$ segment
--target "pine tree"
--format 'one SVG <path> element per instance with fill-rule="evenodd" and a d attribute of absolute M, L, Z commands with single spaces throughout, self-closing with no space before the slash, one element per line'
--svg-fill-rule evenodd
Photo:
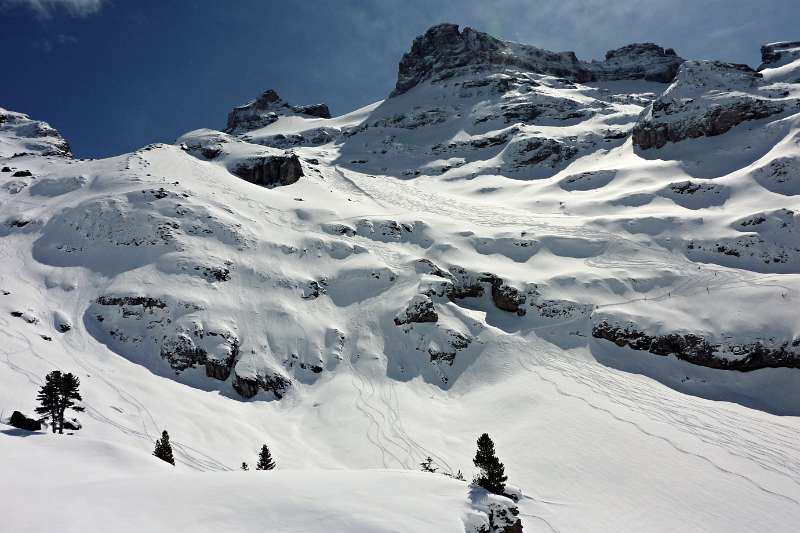
<path fill-rule="evenodd" d="M 162 433 L 162 438 L 157 440 L 156 439 L 155 448 L 153 455 L 166 462 L 174 465 L 175 463 L 168 433 L 165 429 Z"/>
<path fill-rule="evenodd" d="M 420 466 L 423 471 L 428 472 L 434 473 L 439 469 L 434 464 L 433 460 L 429 455 L 424 461 L 420 463 Z"/>
<path fill-rule="evenodd" d="M 77 406 L 75 402 L 82 401 L 82 397 L 79 391 L 80 380 L 71 373 L 65 373 L 62 377 L 59 387 L 58 419 L 59 425 L 59 433 L 63 433 L 63 428 L 66 409 L 71 409 L 79 412 L 84 410 L 83 407 Z"/>
<path fill-rule="evenodd" d="M 474 480 L 478 485 L 493 493 L 503 495 L 505 490 L 505 483 L 507 478 L 504 474 L 504 466 L 495 454 L 494 444 L 488 434 L 484 433 L 479 438 L 477 442 L 478 448 L 473 462 L 476 467 L 480 469 L 480 473 Z"/>
<path fill-rule="evenodd" d="M 57 430 L 58 422 L 60 387 L 62 380 L 62 375 L 60 371 L 56 370 L 49 373 L 45 378 L 45 383 L 40 389 L 37 395 L 37 399 L 40 405 L 34 410 L 38 413 L 51 420 L 51 429 L 54 434 Z"/>
<path fill-rule="evenodd" d="M 276 465 L 272 458 L 271 454 L 266 444 L 264 444 L 261 449 L 257 466 L 256 465 L 256 470 L 270 470 L 274 469 Z"/>
<path fill-rule="evenodd" d="M 459 469 L 457 473 L 455 474 L 454 479 L 462 481 L 466 480 L 461 470 Z"/>
<path fill-rule="evenodd" d="M 249 467 L 247 463 L 246 462 L 242 462 L 241 466 L 241 470 L 246 471 L 250 470 L 249 469 Z"/>
<path fill-rule="evenodd" d="M 60 371 L 56 370 L 49 373 L 45 378 L 45 384 L 41 387 L 37 396 L 40 406 L 36 408 L 36 412 L 50 419 L 52 432 L 58 432 L 63 434 L 64 417 L 67 409 L 78 411 L 83 411 L 82 407 L 76 405 L 77 402 L 82 400 L 79 390 L 80 380 L 71 373 L 62 374 Z"/>

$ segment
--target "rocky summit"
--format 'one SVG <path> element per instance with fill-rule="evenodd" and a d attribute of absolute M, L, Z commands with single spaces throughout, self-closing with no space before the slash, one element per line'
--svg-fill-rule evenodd
<path fill-rule="evenodd" d="M 280 470 L 239 474 L 265 499 L 291 497 L 290 472 L 310 466 L 333 470 L 302 480 L 312 493 L 296 509 L 322 505 L 344 485 L 392 510 L 412 503 L 429 517 L 407 531 L 735 531 L 789 531 L 800 522 L 800 451 L 796 418 L 800 412 L 800 46 L 796 40 L 766 44 L 759 68 L 709 59 L 684 61 L 675 50 L 650 43 L 629 44 L 593 60 L 503 40 L 470 28 L 441 23 L 415 38 L 399 62 L 396 84 L 386 98 L 345 114 L 332 114 L 325 104 L 294 105 L 270 89 L 207 127 L 109 159 L 76 160 L 58 131 L 21 113 L 0 110 L 0 345 L 0 407 L 14 416 L 13 435 L 33 427 L 34 386 L 54 367 L 78 373 L 87 407 L 80 439 L 89 450 L 120 444 L 115 461 L 149 462 L 152 442 L 169 425 L 179 469 L 234 470 L 268 438 Z M 458 476 L 472 471 L 476 431 L 490 431 L 507 458 L 508 493 L 491 496 Z M 188 478 L 165 485 L 162 494 L 208 504 L 210 494 L 230 494 L 224 480 L 202 494 Z M 331 476 L 356 468 L 369 470 L 345 481 Z M 617 517 L 644 517 L 628 526 Z"/>
<path fill-rule="evenodd" d="M 456 75 L 460 72 L 499 69 L 510 66 L 537 73 L 554 75 L 578 82 L 605 80 L 640 79 L 668 83 L 673 79 L 683 59 L 677 56 L 673 49 L 665 49 L 651 43 L 633 44 L 607 52 L 604 61 L 581 62 L 573 52 L 552 52 L 532 46 L 500 40 L 489 35 L 467 27 L 460 31 L 458 26 L 453 24 L 443 24 L 432 27 L 414 41 L 410 51 L 404 55 L 400 62 L 397 82 L 393 95 L 402 94 L 425 80 L 433 78 L 442 80 Z"/>

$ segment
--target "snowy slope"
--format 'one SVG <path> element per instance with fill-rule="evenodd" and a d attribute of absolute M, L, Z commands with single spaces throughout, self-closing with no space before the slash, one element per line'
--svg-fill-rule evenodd
<path fill-rule="evenodd" d="M 125 519 L 130 530 L 226 525 L 245 530 L 279 515 L 277 531 L 311 530 L 330 516 L 333 530 L 463 531 L 476 507 L 465 484 L 438 475 L 382 470 L 413 470 L 428 455 L 446 472 L 471 474 L 475 439 L 486 430 L 493 436 L 512 483 L 527 494 L 518 504 L 525 531 L 792 531 L 800 516 L 800 324 L 795 310 L 800 292 L 800 239 L 797 234 L 800 182 L 800 66 L 789 43 L 767 45 L 761 71 L 717 62 L 689 61 L 652 44 L 630 45 L 591 63 L 447 25 L 430 29 L 401 61 L 398 88 L 381 102 L 333 119 L 322 106 L 292 106 L 271 91 L 230 113 L 225 132 L 207 129 L 188 132 L 172 145 L 153 145 L 106 160 L 77 161 L 51 147 L 61 136 L 22 115 L 4 112 L 30 129 L 0 127 L 3 146 L 0 179 L 0 412 L 33 411 L 36 388 L 54 367 L 79 374 L 87 408 L 77 435 L 22 437 L 18 430 L 0 430 L 1 468 L 18 472 L 4 504 L 22 531 L 42 531 L 50 515 L 33 512 L 65 485 L 96 496 L 98 503 L 65 500 L 70 528 L 81 530 L 97 506 Z M 266 440 L 280 465 L 272 484 L 258 473 L 197 474 L 238 469 Z M 174 440 L 177 468 L 153 465 L 152 442 L 167 427 Z M 93 464 L 90 486 L 76 485 L 71 467 L 42 468 L 62 455 Z M 165 494 L 176 495 L 180 510 L 168 516 L 160 506 Z M 154 511 L 149 516 L 123 504 L 131 499 Z"/>

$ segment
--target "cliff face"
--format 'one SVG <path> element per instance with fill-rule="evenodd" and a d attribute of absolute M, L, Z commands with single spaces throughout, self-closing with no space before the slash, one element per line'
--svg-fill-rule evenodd
<path fill-rule="evenodd" d="M 605 61 L 580 61 L 573 52 L 553 52 L 532 46 L 504 41 L 467 27 L 460 31 L 456 24 L 442 24 L 431 28 L 424 34 L 415 39 L 409 52 L 404 55 L 400 62 L 397 83 L 393 95 L 400 95 L 425 80 L 447 79 L 466 67 L 487 70 L 506 67 L 515 67 L 522 70 L 561 77 L 577 82 L 607 80 L 640 79 L 669 83 L 674 77 L 678 67 L 683 61 L 672 49 L 665 49 L 651 43 L 633 44 L 607 52 Z"/>

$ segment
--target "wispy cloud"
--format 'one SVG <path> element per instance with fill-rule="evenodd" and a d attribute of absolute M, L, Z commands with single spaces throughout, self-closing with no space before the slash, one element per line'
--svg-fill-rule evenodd
<path fill-rule="evenodd" d="M 59 47 L 66 45 L 74 44 L 78 42 L 77 38 L 71 35 L 63 34 L 57 34 L 51 38 L 46 38 L 37 44 L 37 46 L 46 52 L 49 53 Z"/>
<path fill-rule="evenodd" d="M 60 12 L 65 12 L 72 16 L 79 17 L 84 17 L 90 15 L 99 11 L 105 2 L 105 0 L 0 0 L 0 7 L 17 7 L 30 8 L 39 18 L 49 18 Z"/>

